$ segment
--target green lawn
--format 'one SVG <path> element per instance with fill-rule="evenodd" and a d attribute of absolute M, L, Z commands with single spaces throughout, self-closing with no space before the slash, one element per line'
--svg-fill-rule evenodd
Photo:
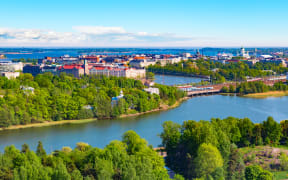
<path fill-rule="evenodd" d="M 286 171 L 280 171 L 278 172 L 273 172 L 273 173 L 275 176 L 276 180 L 281 180 L 288 179 L 288 172 Z"/>
<path fill-rule="evenodd" d="M 274 146 L 282 149 L 288 150 L 288 146 L 286 145 L 276 145 L 278 146 Z"/>

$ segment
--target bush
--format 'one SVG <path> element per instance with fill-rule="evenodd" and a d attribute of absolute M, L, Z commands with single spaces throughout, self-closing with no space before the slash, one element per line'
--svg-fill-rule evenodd
<path fill-rule="evenodd" d="M 235 89 L 233 85 L 230 85 L 229 87 L 229 91 L 230 93 L 234 93 L 235 91 Z"/>
<path fill-rule="evenodd" d="M 77 119 L 84 119 L 93 118 L 94 116 L 93 111 L 90 109 L 81 109 L 78 114 Z"/>
<path fill-rule="evenodd" d="M 286 171 L 287 169 L 288 171 L 288 157 L 286 153 L 281 153 L 280 158 L 280 165 L 281 169 Z"/>
<path fill-rule="evenodd" d="M 266 170 L 264 170 L 259 166 L 248 166 L 247 168 L 246 166 L 245 172 L 245 176 L 246 180 L 272 180 L 273 178 L 273 174 L 270 172 Z"/>
<path fill-rule="evenodd" d="M 246 158 L 246 162 L 253 162 L 255 160 L 256 156 L 255 154 L 250 154 L 252 155 L 248 155 Z"/>
<path fill-rule="evenodd" d="M 246 166 L 245 172 L 245 176 L 246 180 L 256 180 L 262 171 L 263 171 L 261 167 L 259 166 L 248 166 L 247 168 Z"/>
<path fill-rule="evenodd" d="M 265 170 L 261 172 L 257 178 L 257 180 L 272 180 L 273 178 L 273 174 L 271 172 L 267 171 L 266 172 Z"/>
<path fill-rule="evenodd" d="M 228 93 L 229 90 L 228 89 L 226 86 L 223 86 L 221 90 L 222 93 Z"/>

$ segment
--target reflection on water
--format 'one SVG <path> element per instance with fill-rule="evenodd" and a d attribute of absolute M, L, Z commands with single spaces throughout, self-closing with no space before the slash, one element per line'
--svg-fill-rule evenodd
<path fill-rule="evenodd" d="M 226 96 L 216 95 L 214 96 L 205 96 L 192 98 L 184 102 L 177 108 L 161 112 L 156 112 L 135 117 L 111 120 L 101 120 L 84 124 L 69 124 L 56 126 L 7 131 L 0 132 L 0 150 L 3 151 L 4 147 L 8 145 L 15 144 L 17 148 L 21 148 L 21 145 L 25 143 L 29 144 L 30 148 L 35 150 L 39 140 L 43 142 L 44 146 L 47 150 L 49 152 L 56 149 L 60 149 L 65 146 L 75 147 L 76 142 L 86 142 L 93 146 L 102 148 L 111 141 L 116 139 L 120 140 L 123 133 L 129 130 L 134 130 L 142 137 L 146 139 L 149 143 L 155 146 L 159 145 L 161 141 L 158 135 L 162 132 L 162 125 L 164 121 L 171 120 L 178 123 L 181 123 L 186 120 L 208 120 L 213 117 L 226 118 L 224 117 L 232 116 L 241 118 L 248 117 L 254 122 L 260 122 L 264 120 L 269 116 L 273 116 L 276 121 L 288 119 L 288 113 L 287 109 L 288 103 L 288 97 L 260 99 L 243 98 L 235 96 Z"/>

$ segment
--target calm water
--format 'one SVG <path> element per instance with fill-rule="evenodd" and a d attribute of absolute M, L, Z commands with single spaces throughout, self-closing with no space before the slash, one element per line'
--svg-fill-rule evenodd
<path fill-rule="evenodd" d="M 177 55 L 185 52 L 193 54 L 197 53 L 195 48 L 183 48 L 185 49 L 179 48 L 172 49 L 170 48 L 160 48 L 156 49 L 150 48 L 53 48 L 55 49 L 47 48 L 0 48 L 0 54 L 5 54 L 9 58 L 13 59 L 22 58 L 43 58 L 47 56 L 56 57 L 62 56 L 65 55 L 76 56 L 86 54 L 94 54 L 117 55 L 121 55 L 144 54 L 175 54 Z M 212 53 L 208 53 L 205 55 L 216 55 L 218 51 L 214 51 Z M 6 54 L 8 52 L 21 52 L 21 54 Z"/>
<path fill-rule="evenodd" d="M 194 83 L 201 82 L 201 80 L 204 80 L 200 78 L 187 77 L 181 76 L 177 76 L 163 75 L 165 76 L 161 75 L 155 75 L 155 82 L 159 84 L 171 85 L 180 84 Z"/>
<path fill-rule="evenodd" d="M 134 130 L 141 136 L 154 146 L 160 145 L 161 141 L 158 136 L 162 130 L 161 126 L 164 121 L 171 120 L 175 122 L 181 123 L 186 120 L 208 120 L 212 117 L 224 118 L 228 116 L 233 116 L 241 118 L 248 117 L 254 122 L 261 122 L 271 115 L 278 121 L 288 119 L 288 112 L 287 108 L 288 104 L 288 97 L 260 99 L 254 99 L 226 96 L 217 95 L 213 96 L 205 96 L 193 98 L 186 101 L 176 108 L 167 111 L 144 115 L 137 117 L 123 119 L 109 120 L 101 120 L 90 123 L 74 125 L 64 125 L 39 128 L 33 128 L 18 130 L 0 132 L 0 149 L 2 152 L 5 146 L 13 144 L 19 149 L 23 143 L 29 144 L 31 149 L 35 149 L 38 141 L 42 141 L 46 150 L 50 152 L 56 149 L 60 149 L 65 146 L 75 147 L 75 144 L 80 141 L 89 143 L 90 145 L 102 148 L 112 140 L 118 139 L 120 140 L 123 133 L 128 130 Z"/>

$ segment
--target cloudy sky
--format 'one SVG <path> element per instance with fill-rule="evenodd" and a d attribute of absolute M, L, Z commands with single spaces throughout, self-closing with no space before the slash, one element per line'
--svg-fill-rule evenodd
<path fill-rule="evenodd" d="M 288 47 L 288 22 L 287 0 L 200 0 L 141 0 L 137 1 L 133 0 L 60 0 L 1 0 L 0 19 L 0 47 L 17 46 L 34 46 L 49 47 L 47 46 L 60 47 L 66 46 L 75 47 L 207 47 L 227 47 L 231 46 L 235 47 L 244 46 L 269 46 Z"/>

